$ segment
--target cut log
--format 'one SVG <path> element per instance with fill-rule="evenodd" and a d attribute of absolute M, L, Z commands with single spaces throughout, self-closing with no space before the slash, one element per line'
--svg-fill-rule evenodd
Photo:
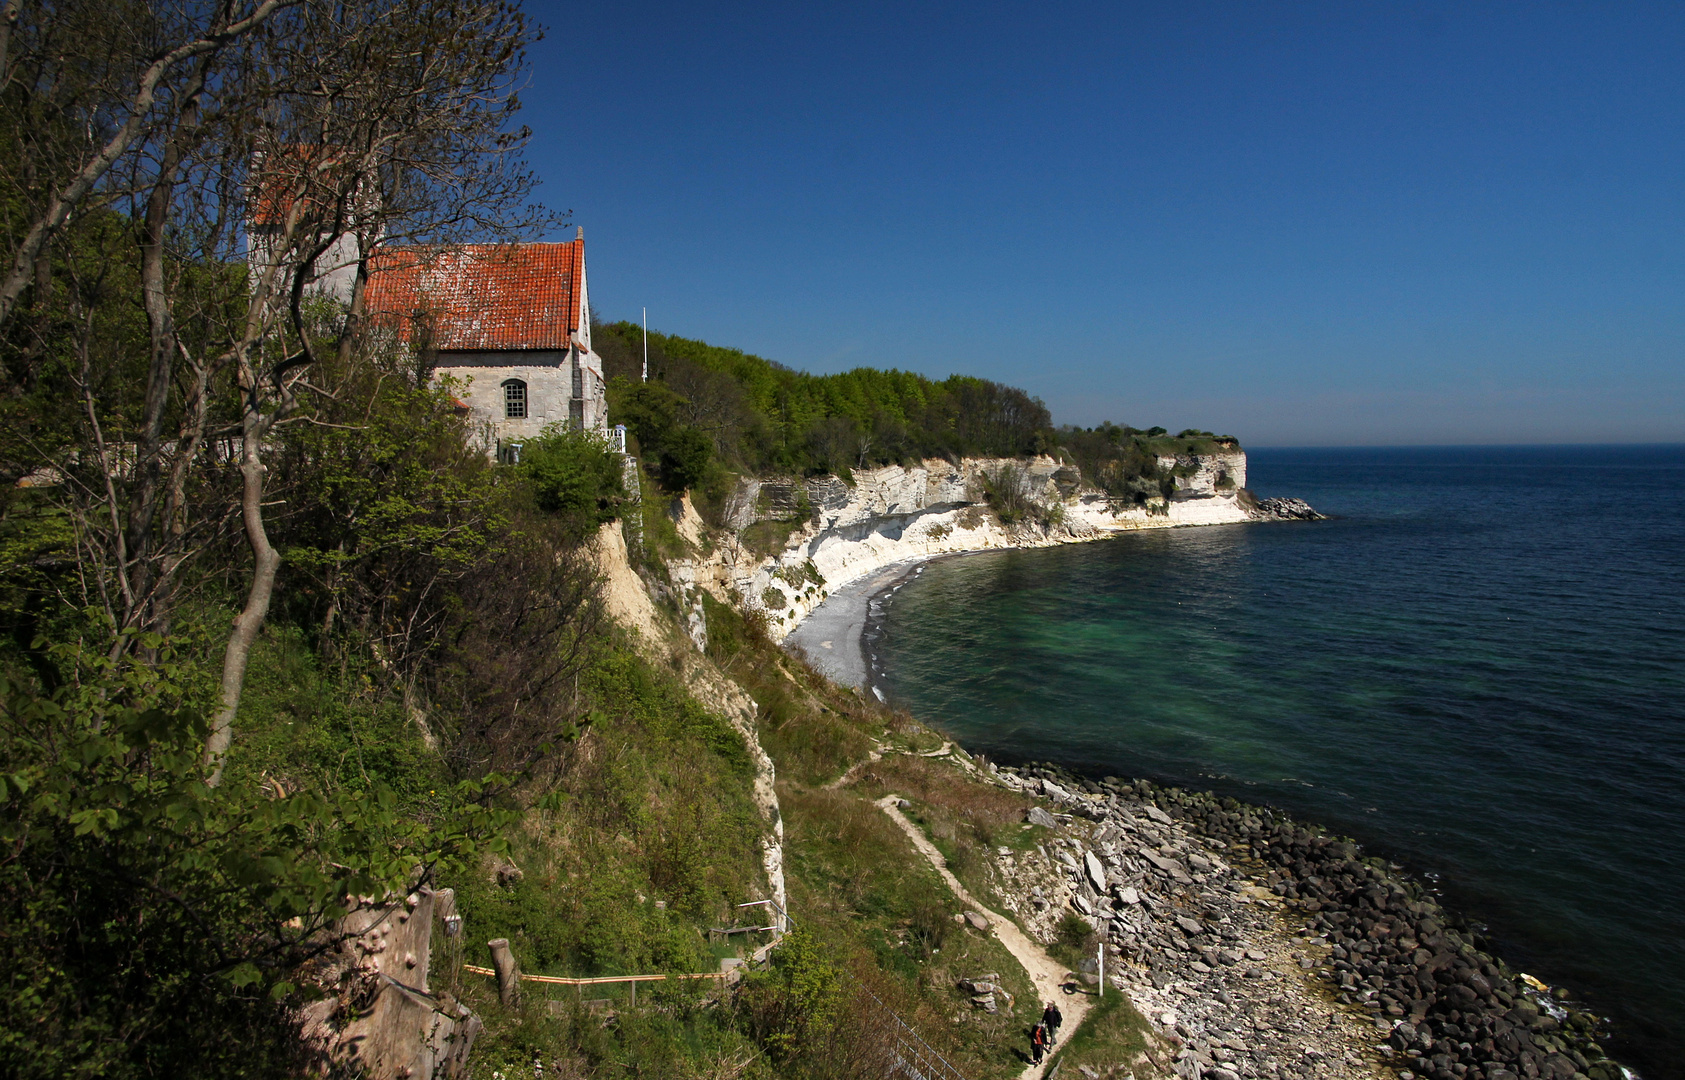
<path fill-rule="evenodd" d="M 498 938 L 488 942 L 499 987 L 500 1002 L 506 1007 L 515 1007 L 519 1004 L 520 988 L 520 972 L 506 938 Z"/>

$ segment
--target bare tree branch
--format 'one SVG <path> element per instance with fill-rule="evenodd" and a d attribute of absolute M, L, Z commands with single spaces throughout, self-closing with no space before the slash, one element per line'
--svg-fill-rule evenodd
<path fill-rule="evenodd" d="M 129 118 L 65 184 L 54 191 L 13 254 L 12 264 L 0 286 L 0 327 L 6 323 L 24 289 L 29 285 L 37 256 L 106 174 L 144 132 L 157 99 L 160 82 L 179 64 L 217 49 L 259 26 L 275 12 L 299 0 L 264 0 L 248 16 L 233 21 L 231 1 L 221 4 L 208 32 L 165 53 L 147 66 L 125 108 Z M 16 23 L 16 4 L 9 5 L 7 24 L 9 30 Z"/>

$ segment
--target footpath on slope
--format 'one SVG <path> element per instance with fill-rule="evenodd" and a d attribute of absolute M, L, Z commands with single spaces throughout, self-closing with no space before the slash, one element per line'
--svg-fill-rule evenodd
<path fill-rule="evenodd" d="M 994 935 L 1030 976 L 1041 1002 L 1062 1000 L 1061 990 L 1068 970 L 1026 935 L 1015 923 L 985 906 L 965 888 L 951 872 L 943 855 L 915 824 L 904 815 L 897 806 L 900 796 L 892 793 L 876 801 L 876 805 L 890 817 L 932 865 L 957 898 L 986 918 Z M 1066 1039 L 1076 1031 L 1092 1006 L 1085 993 L 1065 999 Z M 1030 1064 L 1020 1074 L 1021 1080 L 1034 1080 L 1041 1075 L 1042 1065 Z"/>

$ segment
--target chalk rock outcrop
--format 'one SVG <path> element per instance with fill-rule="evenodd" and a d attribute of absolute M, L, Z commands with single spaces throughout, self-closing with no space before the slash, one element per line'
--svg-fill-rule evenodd
<path fill-rule="evenodd" d="M 802 480 L 744 479 L 727 503 L 726 525 L 734 535 L 759 522 L 782 522 L 792 529 L 782 551 L 759 559 L 740 549 L 723 555 L 730 587 L 751 607 L 766 611 L 772 636 L 781 638 L 839 586 L 892 563 L 916 557 L 996 548 L 1040 546 L 1081 541 L 1138 529 L 1240 523 L 1266 516 L 1246 491 L 1246 456 L 1238 450 L 1216 454 L 1160 459 L 1161 466 L 1177 475 L 1171 496 L 1126 506 L 1083 484 L 1078 469 L 1047 456 L 1025 459 L 968 458 L 956 463 L 940 459 L 854 472 L 851 484 L 833 475 Z M 1006 488 L 1027 511 L 1010 523 L 989 506 L 988 493 Z"/>

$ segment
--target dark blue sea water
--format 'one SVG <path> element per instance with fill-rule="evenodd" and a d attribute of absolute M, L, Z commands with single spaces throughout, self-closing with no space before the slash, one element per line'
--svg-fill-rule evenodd
<path fill-rule="evenodd" d="M 1622 1026 L 1621 1050 L 1655 1080 L 1685 1075 L 1685 446 L 1273 450 L 1250 455 L 1250 486 L 1261 496 L 1302 496 L 1335 521 L 1153 531 L 1082 546 L 969 556 L 931 563 L 888 602 L 877 652 L 884 692 L 980 751 L 1004 760 L 1051 760 L 1093 773 L 1152 777 L 1270 804 L 1345 832 L 1439 882 L 1450 904 L 1487 923 L 1507 958 L 1554 985 L 1563 983 Z"/>

